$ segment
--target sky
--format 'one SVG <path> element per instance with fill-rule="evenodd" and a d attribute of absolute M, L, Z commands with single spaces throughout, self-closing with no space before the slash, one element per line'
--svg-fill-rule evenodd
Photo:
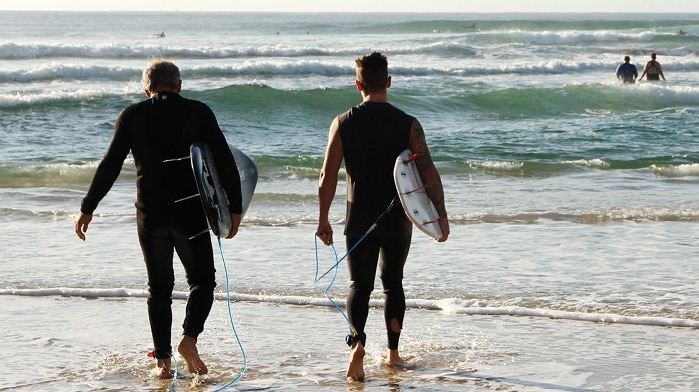
<path fill-rule="evenodd" d="M 4 0 L 0 4 L 0 11 L 7 10 L 114 11 L 222 11 L 240 12 L 261 11 L 296 12 L 481 12 L 485 13 L 494 12 L 631 12 L 654 13 L 699 13 L 699 0 L 665 0 L 659 1 L 641 0 L 591 0 L 577 1 L 555 0 L 372 0 L 203 0 L 187 1 L 153 0 Z"/>

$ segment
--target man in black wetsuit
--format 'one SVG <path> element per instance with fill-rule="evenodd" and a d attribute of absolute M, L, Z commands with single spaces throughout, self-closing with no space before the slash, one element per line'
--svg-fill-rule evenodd
<path fill-rule="evenodd" d="M 81 205 L 80 213 L 75 225 L 75 233 L 83 240 L 94 211 L 116 180 L 126 157 L 131 152 L 136 166 L 137 182 L 137 229 L 147 271 L 149 288 L 148 309 L 154 348 L 160 378 L 172 378 L 172 349 L 170 340 L 172 319 L 171 296 L 174 287 L 173 248 L 184 266 L 190 291 L 178 351 L 185 359 L 191 373 L 204 374 L 209 371 L 199 356 L 196 344 L 212 306 L 215 284 L 215 273 L 213 251 L 205 214 L 198 193 L 189 158 L 191 144 L 198 141 L 207 143 L 212 150 L 218 171 L 229 200 L 233 225 L 226 237 L 231 238 L 237 234 L 242 211 L 239 175 L 233 155 L 211 109 L 201 102 L 180 97 L 181 83 L 179 68 L 168 61 L 154 60 L 143 70 L 143 85 L 148 99 L 129 106 L 122 111 L 116 122 L 112 141 L 95 174 L 90 187 Z"/>
<path fill-rule="evenodd" d="M 347 312 L 354 331 L 346 340 L 350 347 L 350 360 L 346 376 L 355 380 L 363 380 L 365 376 L 363 364 L 366 342 L 364 330 L 368 315 L 370 294 L 373 290 L 378 260 L 381 254 L 380 274 L 385 296 L 384 314 L 388 341 L 387 365 L 395 367 L 410 366 L 399 354 L 398 346 L 405 310 L 405 298 L 402 284 L 404 264 L 410 248 L 412 227 L 401 206 L 393 180 L 393 169 L 395 161 L 400 152 L 408 148 L 419 156 L 416 163 L 430 198 L 436 207 L 443 236 L 439 241 L 446 241 L 450 231 L 444 201 L 441 179 L 432 161 L 423 130 L 418 120 L 388 103 L 387 90 L 391 84 L 386 57 L 376 52 L 356 59 L 356 85 L 364 101 L 336 117 L 330 126 L 328 143 L 319 182 L 319 222 L 316 235 L 327 245 L 333 244 L 333 233 L 328 217 L 330 206 L 335 195 L 340 167 L 344 158 L 347 175 L 347 212 L 345 230 L 347 250 L 358 244 L 347 258 L 351 284 L 347 300 Z M 375 222 L 379 224 L 364 240 L 360 239 Z M 395 199 L 392 209 L 382 215 Z"/>

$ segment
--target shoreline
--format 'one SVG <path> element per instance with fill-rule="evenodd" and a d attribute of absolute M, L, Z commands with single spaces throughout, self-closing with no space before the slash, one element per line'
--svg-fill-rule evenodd
<path fill-rule="evenodd" d="M 373 308 L 369 316 L 366 370 L 367 383 L 346 383 L 343 377 L 348 351 L 343 339 L 347 331 L 343 319 L 334 311 L 316 307 L 247 302 L 232 303 L 235 324 L 248 359 L 248 370 L 234 388 L 241 390 L 314 390 L 333 391 L 386 390 L 386 383 L 400 388 L 437 391 L 472 391 L 491 390 L 542 391 L 553 390 L 577 392 L 599 390 L 631 391 L 655 389 L 690 391 L 699 386 L 699 380 L 693 378 L 693 365 L 699 357 L 699 337 L 693 329 L 592 323 L 516 316 L 459 315 L 412 309 L 408 311 L 401 347 L 404 356 L 417 365 L 412 371 L 395 371 L 382 365 L 384 336 L 381 311 Z M 0 379 L 0 390 L 40 387 L 55 391 L 91 390 L 95 388 L 124 389 L 161 389 L 163 382 L 153 379 L 147 369 L 154 362 L 146 357 L 149 343 L 145 299 L 130 300 L 0 296 L 0 305 L 8 310 L 9 322 L 2 340 L 10 342 L 6 352 L 18 356 Z M 241 369 L 241 357 L 223 303 L 216 303 L 206 329 L 200 338 L 200 353 L 211 369 L 204 390 L 215 390 L 231 380 Z M 183 314 L 184 301 L 174 301 L 173 345 L 177 339 L 178 323 Z M 34 380 L 30 375 L 36 358 L 49 358 L 45 373 Z M 193 380 L 181 366 L 177 387 L 188 391 Z"/>

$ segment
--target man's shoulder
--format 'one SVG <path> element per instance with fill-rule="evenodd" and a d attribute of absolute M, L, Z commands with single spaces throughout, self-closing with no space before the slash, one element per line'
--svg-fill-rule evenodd
<path fill-rule="evenodd" d="M 378 113 L 385 113 L 383 114 L 392 113 L 399 114 L 405 116 L 412 117 L 401 109 L 388 102 L 363 102 L 349 108 L 344 112 L 337 115 L 337 119 L 343 120 L 365 113 L 375 115 Z"/>
<path fill-rule="evenodd" d="M 182 102 L 187 106 L 193 109 L 194 110 L 202 112 L 213 113 L 211 107 L 207 104 L 201 101 L 182 97 Z"/>
<path fill-rule="evenodd" d="M 135 115 L 144 110 L 148 107 L 150 100 L 144 100 L 134 103 L 133 103 L 127 106 L 121 111 L 120 116 L 122 116 Z"/>

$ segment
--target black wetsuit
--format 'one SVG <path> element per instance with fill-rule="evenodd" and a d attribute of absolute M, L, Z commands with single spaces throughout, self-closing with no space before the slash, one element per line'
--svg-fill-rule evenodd
<path fill-rule="evenodd" d="M 213 254 L 209 232 L 196 236 L 208 227 L 200 199 L 196 197 L 187 197 L 198 194 L 189 157 L 191 144 L 196 141 L 207 142 L 212 149 L 221 180 L 229 198 L 231 213 L 242 212 L 239 175 L 233 156 L 210 108 L 201 102 L 185 99 L 174 92 L 155 93 L 150 99 L 132 105 L 123 110 L 116 122 L 112 141 L 94 176 L 89 190 L 82 202 L 81 213 L 92 214 L 118 177 L 124 161 L 130 150 L 135 161 L 137 180 L 137 223 L 139 240 L 147 269 L 149 290 L 148 309 L 156 359 L 171 357 L 171 295 L 174 287 L 173 248 L 182 262 L 190 290 L 183 327 L 184 334 L 196 338 L 202 332 L 213 302 L 213 291 L 216 284 Z"/>
<path fill-rule="evenodd" d="M 636 66 L 630 63 L 625 62 L 618 67 L 616 72 L 616 76 L 624 83 L 634 83 L 637 76 L 638 78 L 638 74 Z"/>
<path fill-rule="evenodd" d="M 347 248 L 351 249 L 395 198 L 394 206 L 377 222 L 378 226 L 347 256 L 351 282 L 347 302 L 348 317 L 357 331 L 359 340 L 366 346 L 364 330 L 368 314 L 370 294 L 373 290 L 379 255 L 381 256 L 380 271 L 385 297 L 384 315 L 386 323 L 389 349 L 397 349 L 400 333 L 391 330 L 390 323 L 393 318 L 402 326 L 405 310 L 405 298 L 402 283 L 404 265 L 410 248 L 412 225 L 406 216 L 398 199 L 393 177 L 393 168 L 397 157 L 404 149 L 409 148 L 411 127 L 415 119 L 388 103 L 366 102 L 352 108 L 338 117 L 347 177 L 347 216 L 345 230 Z"/>

